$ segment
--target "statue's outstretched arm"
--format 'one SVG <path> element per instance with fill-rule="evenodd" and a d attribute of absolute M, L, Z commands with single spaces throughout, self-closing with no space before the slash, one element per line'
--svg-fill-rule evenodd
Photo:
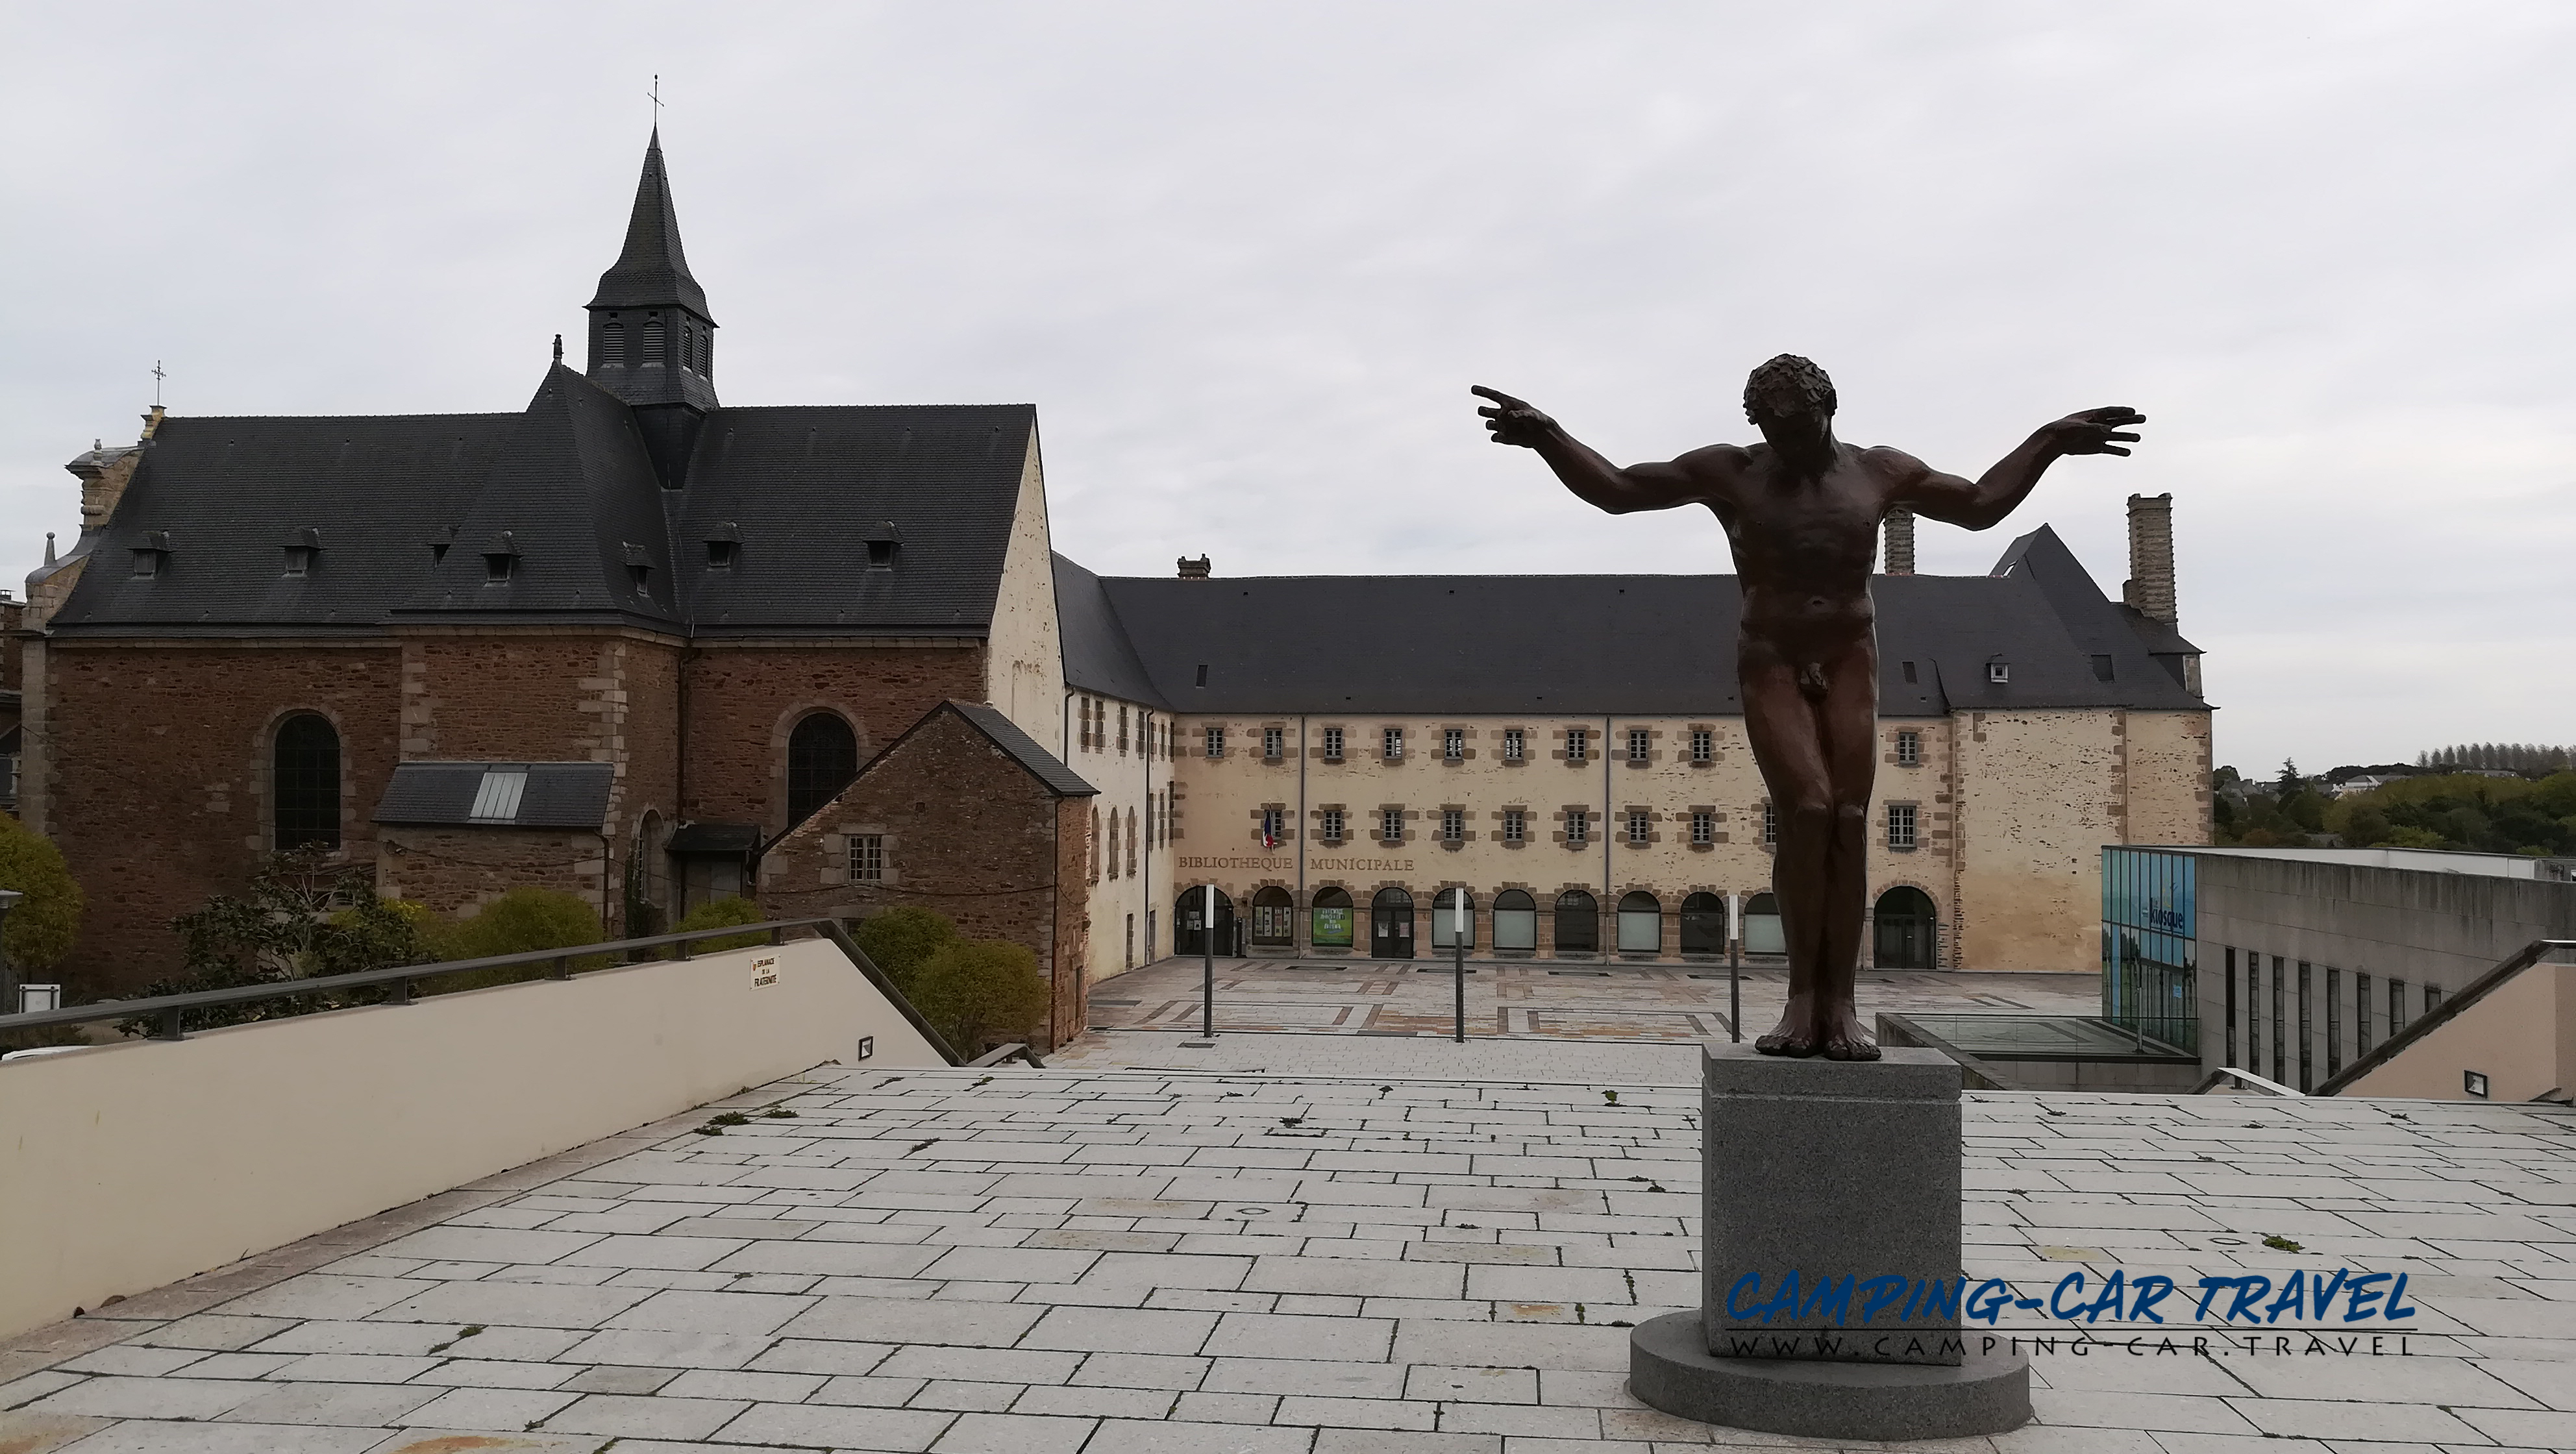
<path fill-rule="evenodd" d="M 2121 444 L 2138 440 L 2137 433 L 2117 432 L 2144 421 L 2145 416 L 2125 407 L 2116 406 L 2079 412 L 2042 427 L 1974 482 L 1935 470 L 1903 452 L 1885 448 L 1869 450 L 1871 461 L 1891 478 L 1890 505 L 1906 507 L 1921 516 L 1973 530 L 1983 530 L 2001 522 L 2031 493 L 2051 463 L 2067 454 L 2130 454 Z"/>
<path fill-rule="evenodd" d="M 1555 420 L 1521 400 L 1479 385 L 1472 392 L 1495 402 L 1478 410 L 1496 443 L 1533 449 L 1574 494 L 1608 513 L 1622 513 L 1669 508 L 1708 499 L 1725 446 L 1699 450 L 1674 461 L 1619 467 L 1571 436 Z"/>

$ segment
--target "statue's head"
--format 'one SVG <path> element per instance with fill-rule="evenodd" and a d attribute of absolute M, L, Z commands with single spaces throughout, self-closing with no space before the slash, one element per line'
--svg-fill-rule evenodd
<path fill-rule="evenodd" d="M 1744 395 L 1745 415 L 1775 444 L 1819 442 L 1828 435 L 1837 400 L 1831 380 L 1821 368 L 1805 357 L 1781 354 L 1756 367 L 1749 376 Z"/>

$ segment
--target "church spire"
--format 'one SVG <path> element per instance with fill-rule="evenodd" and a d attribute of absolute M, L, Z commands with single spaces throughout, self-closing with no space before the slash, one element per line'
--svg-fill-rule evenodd
<path fill-rule="evenodd" d="M 597 293 L 587 306 L 591 319 L 588 377 L 633 405 L 671 404 L 706 410 L 718 405 L 711 381 L 713 324 L 703 290 L 689 271 L 656 127 L 649 141 L 622 251 L 613 265 L 601 276 Z"/>

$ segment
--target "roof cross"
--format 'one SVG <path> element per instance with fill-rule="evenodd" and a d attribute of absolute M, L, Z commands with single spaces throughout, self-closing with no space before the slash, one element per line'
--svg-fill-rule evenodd
<path fill-rule="evenodd" d="M 666 105 L 659 99 L 659 78 L 658 73 L 652 77 L 653 83 L 648 95 L 654 108 L 653 116 L 656 130 L 658 130 L 659 111 Z"/>
<path fill-rule="evenodd" d="M 156 360 L 155 368 L 150 372 L 156 381 L 154 407 L 158 408 L 162 406 L 161 390 L 162 382 L 166 377 L 161 360 Z"/>

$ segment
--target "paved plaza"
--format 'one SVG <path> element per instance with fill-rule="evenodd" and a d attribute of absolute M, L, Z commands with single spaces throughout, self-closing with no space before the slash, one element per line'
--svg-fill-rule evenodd
<path fill-rule="evenodd" d="M 1729 985 L 1726 965 L 1562 961 L 1471 961 L 1467 985 L 1467 1034 L 1697 1042 L 1729 1038 Z M 1455 1026 L 1455 982 L 1448 959 L 1219 959 L 1214 962 L 1217 1029 L 1373 1035 L 1450 1036 Z M 1858 982 L 1858 1005 L 1865 1021 L 1881 1012 L 2035 1012 L 2059 1015 L 2099 1014 L 2099 975 L 1866 970 Z M 1089 998 L 1094 1029 L 1186 1030 L 1200 1026 L 1204 961 L 1185 957 L 1164 960 L 1096 983 Z M 1742 992 L 1747 1038 L 1770 1030 L 1786 997 L 1786 970 L 1775 962 L 1742 970 Z"/>
<path fill-rule="evenodd" d="M 1626 1063 L 1665 1083 L 1539 1079 L 1408 1079 L 1392 1075 L 1053 1069 L 825 1071 L 735 1098 L 743 1122 L 700 1135 L 710 1107 L 98 1311 L 0 1350 L 0 1450 L 89 1454 L 454 1454 L 473 1449 L 635 1454 L 750 1447 L 991 1454 L 1691 1454 L 1714 1447 L 1833 1447 L 1690 1424 L 1644 1409 L 1625 1392 L 1626 1324 L 1697 1302 L 1698 1099 L 1683 1054 L 1639 1045 Z M 2067 1344 L 2033 1359 L 2039 1423 L 2004 1437 L 1902 1447 L 2095 1454 L 2379 1454 L 2576 1447 L 2576 1128 L 2565 1110 L 2459 1104 L 1972 1093 L 1967 1104 L 1968 1272 L 2042 1291 L 2069 1272 L 2173 1275 L 2357 1268 L 2409 1273 L 2416 1316 L 2402 1340 L 2212 1337 L 2208 1357 Z M 1434 1047 L 1340 1040 L 1381 1066 Z M 1321 1043 L 1315 1037 L 1233 1037 L 1247 1055 Z M 1491 1041 L 1441 1051 L 1548 1048 Z"/>

